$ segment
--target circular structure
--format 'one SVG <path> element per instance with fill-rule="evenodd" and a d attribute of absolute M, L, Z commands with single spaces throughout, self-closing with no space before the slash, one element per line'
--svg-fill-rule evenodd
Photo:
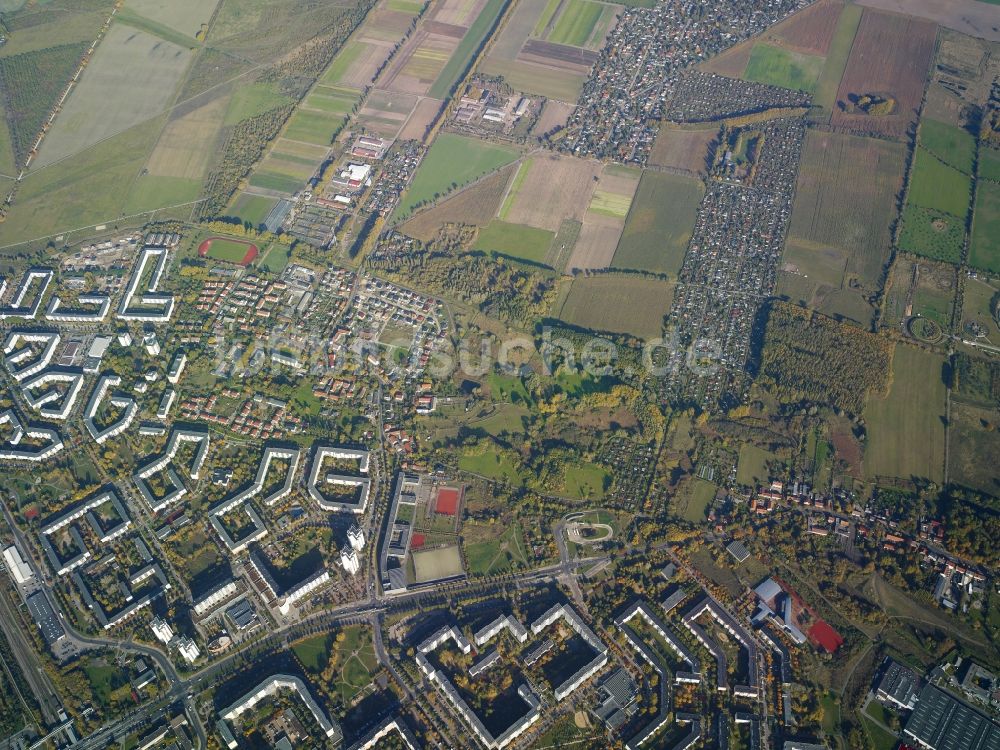
<path fill-rule="evenodd" d="M 914 338 L 927 343 L 936 343 L 941 340 L 943 336 L 943 332 L 940 325 L 931 319 L 919 316 L 916 316 L 909 319 L 906 324 L 908 333 Z"/>
<path fill-rule="evenodd" d="M 614 535 L 614 528 L 608 524 L 599 523 L 579 522 L 574 521 L 567 524 L 566 530 L 568 540 L 576 544 L 593 544 L 608 541 L 612 539 Z"/>
<path fill-rule="evenodd" d="M 259 256 L 259 248 L 254 244 L 247 241 L 221 237 L 212 237 L 205 240 L 200 244 L 198 252 L 200 257 L 207 257 L 217 260 L 245 267 L 254 261 Z"/>

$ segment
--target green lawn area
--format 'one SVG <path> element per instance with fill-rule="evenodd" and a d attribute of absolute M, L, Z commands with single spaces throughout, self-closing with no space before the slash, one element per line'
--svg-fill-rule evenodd
<path fill-rule="evenodd" d="M 824 732 L 831 734 L 838 733 L 840 724 L 840 707 L 834 694 L 829 692 L 820 698 L 820 704 L 823 711 L 822 725 Z"/>
<path fill-rule="evenodd" d="M 129 215 L 194 202 L 201 192 L 201 182 L 196 179 L 145 174 L 138 179 L 130 192 L 124 211 Z"/>
<path fill-rule="evenodd" d="M 543 265 L 554 236 L 552 232 L 524 225 L 510 223 L 495 219 L 480 231 L 473 249 L 495 253 Z"/>
<path fill-rule="evenodd" d="M 501 457 L 495 453 L 485 453 L 460 457 L 458 465 L 460 469 L 471 473 L 481 475 L 494 480 L 504 480 L 516 485 L 522 484 L 522 479 L 517 469 L 506 456 Z"/>
<path fill-rule="evenodd" d="M 969 261 L 970 265 L 1000 273 L 1000 245 L 997 240 L 1000 235 L 1000 184 L 988 182 L 980 182 L 978 186 Z"/>
<path fill-rule="evenodd" d="M 943 358 L 939 355 L 900 343 L 895 346 L 892 365 L 892 377 L 889 394 L 884 398 L 877 394 L 870 395 L 864 412 L 868 428 L 864 464 L 869 478 L 883 477 L 923 477 L 939 483 L 943 478 L 945 390 L 942 374 Z"/>
<path fill-rule="evenodd" d="M 988 147 L 985 144 L 981 146 L 979 154 L 978 177 L 982 179 L 1000 182 L 1000 152 L 996 149 Z"/>
<path fill-rule="evenodd" d="M 94 693 L 95 698 L 103 705 L 107 705 L 114 689 L 113 685 L 115 676 L 118 672 L 116 668 L 110 665 L 96 665 L 89 661 L 83 668 L 89 682 Z"/>
<path fill-rule="evenodd" d="M 315 673 L 320 673 L 329 659 L 331 651 L 332 636 L 324 633 L 294 643 L 291 648 L 293 653 L 308 671 Z"/>
<path fill-rule="evenodd" d="M 587 42 L 603 10 L 603 5 L 592 0 L 568 0 L 564 5 L 564 9 L 557 20 L 548 37 L 548 41 L 572 46 L 581 47 Z"/>
<path fill-rule="evenodd" d="M 874 746 L 875 750 L 894 750 L 898 743 L 898 738 L 883 729 L 871 721 L 863 717 L 862 720 L 866 731 Z"/>
<path fill-rule="evenodd" d="M 570 496 L 577 499 L 596 499 L 602 497 L 611 484 L 612 474 L 602 466 L 589 462 L 580 462 L 580 463 L 568 465 L 565 470 L 564 483 L 565 492 Z"/>
<path fill-rule="evenodd" d="M 303 185 L 306 180 L 264 170 L 259 170 L 251 176 L 249 184 L 253 186 L 285 193 L 291 195 L 298 191 Z"/>
<path fill-rule="evenodd" d="M 464 75 L 476 53 L 482 46 L 489 32 L 495 24 L 502 11 L 506 6 L 506 0 L 488 0 L 468 30 L 429 90 L 429 96 L 440 99 L 447 97 L 454 86 Z"/>
<path fill-rule="evenodd" d="M 775 454 L 750 444 L 745 443 L 740 446 L 737 473 L 737 484 L 752 486 L 764 483 L 769 479 L 767 467 L 767 462 L 776 459 Z"/>
<path fill-rule="evenodd" d="M 971 174 L 976 154 L 976 140 L 974 136 L 962 128 L 931 119 L 926 118 L 921 121 L 919 139 L 921 146 L 939 158 L 943 162 L 967 174 Z"/>
<path fill-rule="evenodd" d="M 917 149 L 917 154 L 911 177 L 908 195 L 908 204 L 948 213 L 963 219 L 968 213 L 971 188 L 971 178 L 967 175 L 941 161 L 932 153 L 922 147 Z"/>
<path fill-rule="evenodd" d="M 223 121 L 223 125 L 228 127 L 236 124 L 245 119 L 261 114 L 277 107 L 291 103 L 291 99 L 280 92 L 277 83 L 269 82 L 259 82 L 238 86 L 229 101 Z"/>
<path fill-rule="evenodd" d="M 680 516 L 686 520 L 696 523 L 705 521 L 707 510 L 713 499 L 718 488 L 714 483 L 696 478 L 691 481 L 687 494 L 686 503 L 683 508 L 678 508 Z"/>
<path fill-rule="evenodd" d="M 486 381 L 494 401 L 508 401 L 512 403 L 530 405 L 531 401 L 530 395 L 521 378 L 515 375 L 504 375 L 497 372 L 491 372 Z"/>
<path fill-rule="evenodd" d="M 515 522 L 508 527 L 496 538 L 484 541 L 467 543 L 464 548 L 470 576 L 502 573 L 516 567 L 527 565 L 528 561 L 525 556 L 525 544 L 520 524 Z"/>
<path fill-rule="evenodd" d="M 394 221 L 409 216 L 416 207 L 426 204 L 512 162 L 517 158 L 518 152 L 511 148 L 488 144 L 482 141 L 449 133 L 442 133 L 437 138 L 422 162 L 393 217 Z"/>
<path fill-rule="evenodd" d="M 290 259 L 288 246 L 275 243 L 262 255 L 258 257 L 256 265 L 276 274 L 284 270 Z"/>
<path fill-rule="evenodd" d="M 631 205 L 622 235 L 612 261 L 612 267 L 661 273 L 675 277 L 679 271 L 690 240 L 700 203 L 704 194 L 703 184 L 700 180 L 654 171 L 645 171 Z"/>
<path fill-rule="evenodd" d="M 810 92 L 814 92 L 824 65 L 824 58 L 790 51 L 764 43 L 756 43 L 753 48 L 751 55 L 743 76 L 747 80 Z"/>
<path fill-rule="evenodd" d="M 277 203 L 277 199 L 245 193 L 238 193 L 235 201 L 229 209 L 228 213 L 256 227 L 263 223 L 269 213 Z"/>

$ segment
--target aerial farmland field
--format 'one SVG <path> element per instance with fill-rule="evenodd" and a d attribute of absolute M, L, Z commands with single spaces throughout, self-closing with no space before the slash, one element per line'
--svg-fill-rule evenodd
<path fill-rule="evenodd" d="M 925 208 L 948 213 L 959 218 L 965 217 L 968 212 L 971 194 L 971 177 L 950 166 L 926 149 L 921 147 L 917 151 L 911 176 L 908 194 L 908 203 Z"/>
<path fill-rule="evenodd" d="M 876 394 L 869 397 L 865 411 L 869 432 L 864 460 L 866 475 L 870 477 L 924 477 L 940 483 L 943 473 L 944 441 L 945 387 L 943 379 L 944 360 L 941 356 L 904 344 L 896 344 L 892 362 L 892 376 L 889 393 L 886 397 Z"/>
<path fill-rule="evenodd" d="M 718 136 L 719 129 L 714 123 L 707 126 L 672 126 L 664 122 L 661 126 L 649 158 L 650 164 L 684 170 L 696 174 L 705 174 L 709 165 L 709 149 Z"/>
<path fill-rule="evenodd" d="M 612 261 L 612 267 L 661 273 L 675 278 L 680 269 L 694 227 L 697 210 L 704 193 L 703 183 L 694 179 L 647 170 L 643 175 L 628 215 L 622 235 Z"/>
<path fill-rule="evenodd" d="M 629 334 L 642 338 L 651 338 L 661 334 L 664 318 L 669 310 L 673 297 L 674 283 L 661 280 L 624 274 L 611 273 L 575 278 L 557 316 L 568 324 L 590 330 Z"/>
<path fill-rule="evenodd" d="M 125 7 L 155 22 L 160 23 L 193 38 L 202 31 L 214 13 L 219 0 L 172 0 L 168 3 L 161 0 L 128 0 Z"/>
<path fill-rule="evenodd" d="M 428 203 L 517 159 L 517 151 L 510 148 L 492 145 L 450 133 L 444 133 L 437 138 L 423 161 L 396 212 L 396 218 L 405 218 L 418 206 Z"/>
<path fill-rule="evenodd" d="M 833 108 L 831 124 L 857 132 L 901 137 L 914 119 L 921 100 L 936 37 L 936 25 L 926 21 L 865 9 L 837 94 L 837 100 L 846 106 Z M 852 99 L 867 94 L 879 94 L 891 97 L 895 102 L 895 109 L 888 115 L 870 115 L 847 106 Z"/>
<path fill-rule="evenodd" d="M 920 145 L 943 162 L 966 174 L 972 174 L 974 162 L 976 157 L 976 138 L 965 129 L 924 117 L 920 124 L 919 139 Z"/>
<path fill-rule="evenodd" d="M 119 25 L 112 25 L 42 145 L 38 158 L 31 166 L 36 169 L 63 159 L 166 110 L 191 59 L 192 52 L 143 32 Z"/>
<path fill-rule="evenodd" d="M 548 40 L 562 44 L 581 47 L 586 46 L 599 19 L 606 6 L 593 0 L 567 0 L 563 4 L 563 9 L 547 37 Z"/>
<path fill-rule="evenodd" d="M 544 263 L 554 236 L 552 232 L 522 225 L 511 224 L 498 220 L 494 220 L 481 230 L 473 248 L 484 252 L 497 253 L 518 259 L 540 264 Z"/>
<path fill-rule="evenodd" d="M 823 59 L 819 57 L 791 51 L 763 43 L 754 46 L 743 77 L 747 80 L 811 92 L 814 91 L 824 63 Z"/>
<path fill-rule="evenodd" d="M 862 324 L 870 319 L 872 310 L 861 298 L 873 293 L 889 256 L 891 241 L 889 226 L 895 214 L 895 201 L 902 184 L 905 148 L 892 142 L 810 130 L 805 141 L 787 243 L 777 291 L 829 314 L 842 314 Z"/>
<path fill-rule="evenodd" d="M 400 226 L 400 232 L 429 243 L 446 223 L 462 223 L 474 226 L 484 226 L 490 223 L 497 214 L 515 166 L 510 165 L 447 198 L 426 210 L 420 212 Z M 501 211 L 500 219 L 504 218 Z"/>
<path fill-rule="evenodd" d="M 1000 248 L 996 239 L 1000 230 L 1000 184 L 986 182 L 979 185 L 977 193 L 969 261 L 970 265 L 995 272 L 1000 272 Z"/>

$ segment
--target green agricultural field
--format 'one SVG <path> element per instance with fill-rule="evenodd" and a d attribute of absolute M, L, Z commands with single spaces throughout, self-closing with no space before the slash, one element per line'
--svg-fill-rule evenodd
<path fill-rule="evenodd" d="M 979 155 L 978 174 L 979 179 L 1000 182 L 1000 151 L 983 145 L 980 149 Z"/>
<path fill-rule="evenodd" d="M 563 0 L 548 0 L 541 15 L 536 24 L 532 36 L 540 37 L 544 34 L 545 30 L 553 20 L 556 12 L 560 6 Z"/>
<path fill-rule="evenodd" d="M 915 162 L 911 175 L 908 196 L 908 204 L 946 213 L 963 219 L 968 213 L 971 191 L 971 177 L 944 163 L 924 148 L 918 148 Z"/>
<path fill-rule="evenodd" d="M 551 68 L 541 69 L 537 66 L 527 66 L 518 61 L 508 61 L 488 57 L 479 68 L 480 72 L 490 75 L 500 75 L 516 90 L 565 102 L 576 103 L 586 77 L 575 72 Z"/>
<path fill-rule="evenodd" d="M 64 106 L 40 148 L 38 157 L 31 167 L 37 169 L 70 156 L 163 112 L 170 101 L 188 66 L 192 55 L 191 51 L 141 31 L 113 24 Z"/>
<path fill-rule="evenodd" d="M 921 146 L 946 164 L 951 166 L 966 174 L 971 174 L 976 156 L 976 138 L 965 129 L 931 119 L 925 118 L 920 122 L 919 141 Z"/>
<path fill-rule="evenodd" d="M 487 0 L 486 4 L 468 30 L 429 90 L 428 95 L 434 98 L 442 99 L 448 96 L 454 86 L 464 75 L 476 54 L 481 48 L 489 32 L 495 25 L 499 16 L 506 6 L 506 0 Z"/>
<path fill-rule="evenodd" d="M 299 109 L 289 119 L 283 134 L 284 138 L 320 145 L 329 145 L 344 123 L 342 118 L 332 118 L 327 114 Z"/>
<path fill-rule="evenodd" d="M 533 158 L 528 158 L 521 161 L 518 165 L 517 171 L 505 197 L 497 215 L 499 219 L 505 220 L 510 209 L 530 170 L 533 163 Z"/>
<path fill-rule="evenodd" d="M 862 6 L 851 3 L 845 5 L 841 13 L 834 36 L 828 50 L 824 66 L 814 89 L 813 103 L 816 109 L 812 117 L 827 122 L 835 109 L 840 84 L 864 10 Z"/>
<path fill-rule="evenodd" d="M 659 172 L 645 171 L 642 176 L 627 217 L 624 229 L 612 261 L 613 268 L 642 270 L 677 277 L 693 231 L 698 209 L 704 193 L 704 186 L 700 180 Z"/>
<path fill-rule="evenodd" d="M 873 394 L 868 400 L 864 413 L 868 428 L 864 460 L 865 470 L 869 478 L 886 477 L 922 477 L 941 483 L 943 476 L 944 448 L 944 423 L 946 390 L 943 378 L 944 359 L 939 355 L 900 343 L 896 345 L 892 363 L 892 378 L 888 396 Z"/>
<path fill-rule="evenodd" d="M 360 98 L 360 92 L 350 88 L 319 85 L 312 90 L 303 102 L 303 107 L 316 110 L 335 115 L 348 115 Z"/>
<path fill-rule="evenodd" d="M 969 261 L 970 265 L 1000 273 L 1000 245 L 997 240 L 1000 235 L 1000 184 L 982 181 L 978 186 Z"/>
<path fill-rule="evenodd" d="M 641 338 L 652 338 L 661 335 L 664 318 L 669 311 L 674 293 L 674 283 L 659 279 L 621 274 L 604 274 L 595 276 L 575 278 L 558 314 L 559 318 L 567 324 L 590 330 L 628 334 Z"/>
<path fill-rule="evenodd" d="M 563 4 L 563 9 L 547 39 L 552 42 L 579 47 L 584 47 L 590 38 L 596 24 L 602 13 L 604 6 L 600 3 L 589 0 L 567 0 Z"/>
<path fill-rule="evenodd" d="M 450 133 L 442 133 L 434 142 L 421 164 L 393 217 L 397 221 L 410 215 L 416 207 L 427 204 L 515 160 L 519 153 L 513 149 L 494 145 Z"/>
<path fill-rule="evenodd" d="M 779 276 L 778 293 L 831 315 L 844 315 L 864 325 L 870 320 L 873 311 L 864 298 L 876 291 L 891 249 L 890 226 L 896 214 L 896 197 L 902 184 L 905 152 L 902 145 L 888 141 L 810 130 L 807 134 L 802 154 L 788 239 L 783 259 L 785 270 Z"/>
<path fill-rule="evenodd" d="M 49 168 L 31 173 L 22 181 L 18 196 L 3 225 L 3 242 L 15 242 L 75 229 L 81 229 L 81 237 L 93 225 L 110 221 L 120 215 L 133 182 L 145 165 L 146 155 L 151 151 L 166 118 L 160 117 L 143 124 L 67 159 L 56 168 Z"/>
<path fill-rule="evenodd" d="M 365 43 L 352 39 L 345 44 L 335 57 L 319 81 L 325 84 L 336 84 L 340 83 L 354 63 L 365 49 Z"/>
<path fill-rule="evenodd" d="M 278 107 L 292 103 L 291 99 L 280 92 L 276 83 L 264 82 L 259 82 L 237 87 L 229 101 L 223 121 L 224 126 L 232 126 L 246 119 L 263 113 Z"/>
<path fill-rule="evenodd" d="M 201 190 L 201 182 L 195 179 L 144 174 L 137 179 L 129 194 L 124 210 L 127 215 L 135 214 L 194 202 L 199 197 Z M 185 213 L 190 214 L 190 207 Z"/>
<path fill-rule="evenodd" d="M 588 210 L 606 216 L 623 219 L 627 217 L 631 205 L 632 199 L 630 196 L 613 193 L 597 189 L 594 193 L 590 204 Z"/>
<path fill-rule="evenodd" d="M 903 213 L 899 242 L 899 246 L 906 251 L 926 257 L 953 263 L 960 263 L 965 234 L 964 222 L 950 215 L 911 205 L 907 205 Z"/>
<path fill-rule="evenodd" d="M 756 43 L 753 48 L 751 55 L 743 76 L 746 80 L 810 92 L 814 92 L 824 65 L 824 58 L 790 51 L 764 43 Z"/>
<path fill-rule="evenodd" d="M 553 232 L 523 225 L 510 223 L 495 219 L 481 230 L 474 245 L 474 249 L 492 253 L 496 253 L 538 264 L 544 264 L 548 252 L 554 236 Z"/>

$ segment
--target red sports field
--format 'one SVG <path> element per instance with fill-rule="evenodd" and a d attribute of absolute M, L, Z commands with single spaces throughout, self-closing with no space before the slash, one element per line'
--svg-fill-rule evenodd
<path fill-rule="evenodd" d="M 421 533 L 414 533 L 411 538 L 410 548 L 414 550 L 422 548 L 425 542 L 425 535 Z"/>
<path fill-rule="evenodd" d="M 811 642 L 832 654 L 843 644 L 844 640 L 828 623 L 820 619 L 815 622 L 808 632 L 808 637 Z"/>
<path fill-rule="evenodd" d="M 249 242 L 245 241 L 219 237 L 211 237 L 202 242 L 198 251 L 200 257 L 210 257 L 214 259 L 235 264 L 246 267 L 255 260 L 259 253 L 257 246 Z"/>
<path fill-rule="evenodd" d="M 443 487 L 439 489 L 436 500 L 435 511 L 440 514 L 452 516 L 456 515 L 458 507 L 461 497 L 461 493 L 459 489 L 448 487 Z"/>

